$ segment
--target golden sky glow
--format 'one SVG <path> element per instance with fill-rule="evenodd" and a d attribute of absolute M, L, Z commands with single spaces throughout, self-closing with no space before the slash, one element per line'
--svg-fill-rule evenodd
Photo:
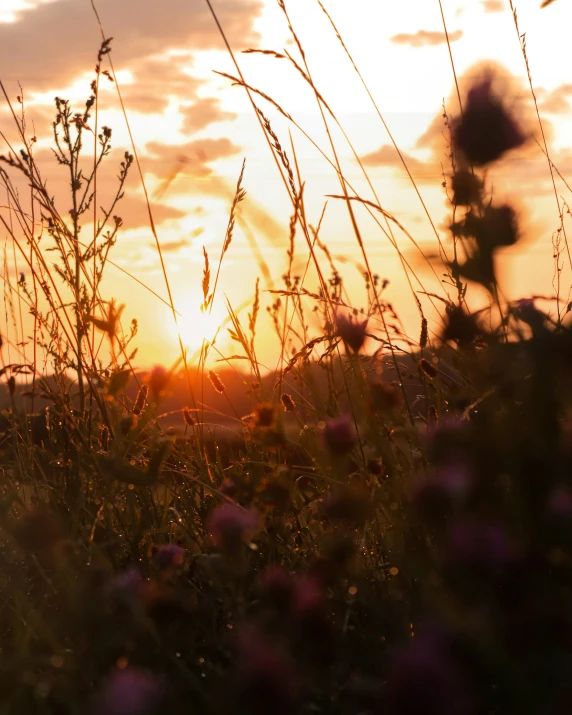
<path fill-rule="evenodd" d="M 192 352 L 225 315 L 225 295 L 246 321 L 256 279 L 260 275 L 263 307 L 272 302 L 266 270 L 277 288 L 285 267 L 290 204 L 245 92 L 212 71 L 236 72 L 202 0 L 101 0 L 97 4 L 107 36 L 113 36 L 113 56 L 132 131 L 141 160 L 186 345 Z M 411 170 L 446 246 L 450 208 L 440 183 L 448 168 L 440 136 L 443 99 L 451 115 L 459 112 L 438 0 L 324 0 Z M 48 151 L 54 95 L 80 102 L 88 96 L 99 42 L 98 29 L 87 0 L 0 0 L 0 76 L 14 101 L 22 83 L 29 120 L 38 138 L 36 153 L 55 195 L 65 197 L 66 182 Z M 286 0 L 291 20 L 305 49 L 314 80 L 364 162 L 380 202 L 426 250 L 434 250 L 435 235 L 372 104 L 315 0 Z M 123 272 L 127 271 L 165 299 L 166 293 L 140 183 L 133 170 L 120 213 L 125 221 L 104 286 L 105 296 L 127 304 L 124 318 L 139 320 L 139 362 L 173 361 L 177 355 L 176 333 L 168 307 Z M 259 54 L 240 54 L 240 50 L 254 47 L 298 54 L 275 0 L 214 0 L 247 82 L 274 97 L 331 159 L 332 155 L 313 94 L 288 62 Z M 553 259 L 550 239 L 560 222 L 546 160 L 532 138 L 524 155 L 509 156 L 493 173 L 495 197 L 508 198 L 521 209 L 526 248 L 506 256 L 505 291 L 510 295 L 552 294 Z M 553 161 L 564 176 L 572 180 L 572 81 L 569 42 L 572 2 L 561 0 L 540 11 L 540 0 L 516 1 L 520 30 L 525 33 L 531 73 Z M 507 0 L 442 0 L 456 68 L 463 89 L 478 61 L 496 61 L 516 79 L 506 84 L 507 100 L 525 120 L 525 129 L 539 139 L 523 58 Z M 340 193 L 335 172 L 318 150 L 267 103 L 259 100 L 292 160 L 289 128 L 303 181 L 309 222 L 316 227 L 328 194 Z M 389 294 L 408 331 L 418 332 L 418 317 L 394 248 L 366 211 L 356 210 L 374 272 L 391 280 Z M 364 301 L 360 258 L 344 206 L 329 199 L 320 234 L 332 253 L 346 261 L 340 266 L 358 308 Z M 234 238 L 222 265 L 219 297 L 209 320 L 200 311 L 204 246 L 216 271 L 234 190 L 244 156 L 246 199 L 241 205 Z M 129 146 L 129 136 L 112 83 L 102 83 L 99 124 L 112 126 L 115 150 L 102 174 L 113 181 L 118 158 Z M 332 123 L 332 131 L 345 173 L 360 197 L 375 200 L 343 135 Z M 424 290 L 442 292 L 404 234 L 397 230 L 394 237 L 420 275 Z M 261 309 L 260 361 L 272 368 L 276 363 L 270 320 Z M 303 273 L 308 253 L 299 237 L 295 261 L 296 270 Z M 2 110 L 0 127 L 10 137 L 10 117 Z M 217 347 L 233 352 L 222 330 Z M 569 201 L 566 186 L 558 179 L 557 194 Z M 563 282 L 569 285 L 570 269 L 563 270 Z M 317 288 L 310 275 L 308 289 Z"/>

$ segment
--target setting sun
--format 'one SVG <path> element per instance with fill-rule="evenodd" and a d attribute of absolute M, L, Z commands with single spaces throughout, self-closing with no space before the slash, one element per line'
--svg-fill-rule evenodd
<path fill-rule="evenodd" d="M 180 335 L 184 347 L 190 354 L 199 351 L 204 341 L 212 342 L 224 323 L 226 316 L 215 307 L 212 312 L 202 311 L 199 298 L 183 300 L 177 305 L 177 309 L 180 314 L 177 325 L 172 325 L 171 330 L 172 334 L 176 339 Z"/>

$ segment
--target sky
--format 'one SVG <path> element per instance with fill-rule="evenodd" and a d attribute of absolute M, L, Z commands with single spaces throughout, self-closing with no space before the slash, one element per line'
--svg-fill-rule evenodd
<path fill-rule="evenodd" d="M 95 5 L 111 47 L 117 83 L 101 78 L 97 124 L 111 126 L 113 150 L 102 167 L 99 189 L 102 205 L 112 194 L 120 160 L 132 142 L 116 95 L 119 86 L 144 178 L 179 320 L 175 328 L 140 178 L 133 169 L 117 212 L 124 220 L 102 287 L 103 298 L 126 304 L 123 321 L 138 320 L 138 362 L 143 366 L 174 361 L 178 353 L 177 329 L 191 354 L 226 319 L 226 298 L 247 326 L 258 277 L 261 303 L 257 343 L 258 357 L 264 367 L 275 368 L 277 352 L 267 308 L 276 298 L 288 261 L 290 201 L 246 92 L 216 72 L 237 73 L 205 0 L 96 0 Z M 408 234 L 392 225 L 394 240 L 414 271 L 413 289 L 438 324 L 426 293 L 447 294 L 412 241 L 426 253 L 436 253 L 436 230 L 447 249 L 451 209 L 441 182 L 450 172 L 444 139 L 443 104 L 453 118 L 459 110 L 439 0 L 322 0 L 385 122 L 386 127 L 316 0 L 285 0 L 291 25 L 300 41 L 315 84 L 340 124 L 328 123 L 338 159 L 356 194 L 380 205 L 400 222 Z M 487 65 L 495 67 L 495 89 L 513 110 L 529 139 L 524 150 L 511 153 L 487 176 L 495 201 L 509 201 L 518 209 L 523 241 L 501 257 L 504 295 L 509 298 L 554 294 L 553 236 L 560 225 L 559 206 L 565 213 L 565 225 L 572 236 L 567 206 L 569 191 L 557 176 L 555 193 L 547 161 L 536 142 L 541 136 L 521 47 L 508 0 L 441 0 L 462 97 Z M 313 92 L 291 62 L 268 54 L 242 52 L 247 49 L 273 50 L 302 62 L 284 14 L 275 0 L 211 0 L 246 82 L 268 95 L 293 118 L 291 123 L 261 96 L 256 99 L 302 179 L 308 223 L 320 227 L 320 237 L 336 261 L 354 307 L 364 306 L 363 261 L 344 204 L 327 196 L 340 194 L 340 184 L 332 165 L 333 153 Z M 28 132 L 36 137 L 35 157 L 63 215 L 69 210 L 66 177 L 51 151 L 55 95 L 67 98 L 80 110 L 90 92 L 101 34 L 90 0 L 0 0 L 0 76 L 11 103 L 23 95 Z M 530 75 L 550 156 L 561 175 L 572 183 L 572 76 L 569 59 L 570 0 L 559 0 L 540 10 L 540 0 L 515 0 L 520 32 L 525 36 Z M 390 280 L 386 293 L 411 337 L 419 333 L 420 318 L 401 262 L 382 222 L 376 223 L 364 208 L 356 205 L 356 214 L 373 273 Z M 243 159 L 245 199 L 239 204 L 233 239 L 223 259 L 213 311 L 208 316 L 200 312 L 205 249 L 215 275 Z M 304 276 L 308 250 L 300 230 L 295 239 L 294 274 Z M 213 358 L 238 352 L 224 328 L 219 333 Z M 0 107 L 0 130 L 9 141 L 15 136 L 7 103 Z M 16 343 L 19 337 L 7 310 L 0 329 Z M 426 213 L 391 140 L 404 156 L 426 207 Z M 307 290 L 317 291 L 317 277 L 310 270 L 304 279 Z M 563 255 L 562 285 L 569 286 L 572 274 Z M 27 267 L 9 263 L 9 282 Z M 320 333 L 315 317 L 308 316 L 312 336 Z M 329 272 L 326 254 L 319 252 L 325 274 Z M 7 256 L 14 253 L 3 236 Z M 368 184 L 356 156 L 368 172 Z M 295 338 L 289 349 L 301 348 Z"/>

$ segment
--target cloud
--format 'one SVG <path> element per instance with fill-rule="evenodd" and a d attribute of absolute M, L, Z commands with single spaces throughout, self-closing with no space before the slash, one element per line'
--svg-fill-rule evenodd
<path fill-rule="evenodd" d="M 412 47 L 434 46 L 446 43 L 447 39 L 444 32 L 420 30 L 414 34 L 404 33 L 397 34 L 391 37 L 391 41 L 396 44 L 408 45 Z M 463 30 L 457 30 L 449 34 L 449 41 L 454 42 L 460 39 L 463 35 Z"/>
<path fill-rule="evenodd" d="M 378 167 L 387 167 L 399 169 L 405 171 L 402 160 L 393 145 L 385 144 L 375 151 L 361 157 L 362 163 L 367 166 Z M 439 164 L 434 161 L 423 162 L 408 154 L 401 152 L 403 158 L 414 179 L 419 182 L 424 182 L 434 183 L 436 179 L 440 179 L 442 174 Z"/>
<path fill-rule="evenodd" d="M 216 139 L 206 138 L 196 140 L 180 145 L 171 145 L 158 142 L 150 142 L 145 145 L 145 155 L 142 161 L 143 170 L 152 172 L 157 177 L 170 181 L 176 176 L 207 177 L 213 172 L 208 163 L 234 155 L 241 149 L 227 138 L 220 138 Z"/>
<path fill-rule="evenodd" d="M 227 112 L 221 109 L 219 101 L 213 98 L 199 98 L 192 105 L 182 108 L 180 112 L 183 117 L 183 123 L 181 131 L 185 134 L 192 134 L 199 131 L 216 122 L 228 121 L 236 118 L 236 114 L 231 112 Z"/>
<path fill-rule="evenodd" d="M 483 8 L 486 13 L 493 13 L 502 12 L 505 8 L 505 3 L 501 0 L 483 0 L 482 4 Z"/>
<path fill-rule="evenodd" d="M 26 89 L 43 90 L 65 87 L 81 74 L 94 68 L 101 38 L 98 26 L 89 2 L 74 0 L 58 0 L 18 13 L 16 22 L 0 25 L 0 67 L 5 68 L 2 80 L 21 81 Z M 198 51 L 223 47 L 218 31 L 204 0 L 162 0 L 160 4 L 153 0 L 96 0 L 96 5 L 107 36 L 113 37 L 113 58 L 117 67 L 175 48 Z M 218 0 L 217 5 L 218 17 L 231 43 L 239 47 L 251 44 L 258 38 L 252 24 L 262 8 L 262 0 Z"/>
<path fill-rule="evenodd" d="M 176 96 L 187 98 L 195 95 L 198 89 L 202 86 L 203 82 L 189 74 L 189 68 L 192 62 L 192 56 L 189 52 L 175 57 L 167 55 L 147 57 L 130 62 L 126 65 L 134 78 L 131 84 L 122 84 L 121 91 L 127 110 L 144 113 L 162 113 L 167 107 L 171 97 Z"/>
<path fill-rule="evenodd" d="M 572 99 L 572 84 L 565 84 L 558 87 L 545 95 L 541 102 L 539 107 L 541 112 L 552 114 L 565 114 L 569 112 L 571 108 L 570 99 Z"/>
<path fill-rule="evenodd" d="M 182 238 L 182 239 L 170 241 L 162 242 L 161 245 L 161 251 L 164 253 L 174 253 L 180 250 L 179 249 L 187 247 L 189 244 L 186 239 Z M 156 250 L 156 243 L 149 243 L 149 247 Z"/>

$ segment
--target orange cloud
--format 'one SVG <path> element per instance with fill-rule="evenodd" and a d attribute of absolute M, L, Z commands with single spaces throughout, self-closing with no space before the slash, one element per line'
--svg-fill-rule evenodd
<path fill-rule="evenodd" d="M 441 170 L 439 165 L 436 161 L 424 162 L 419 160 L 403 152 L 400 153 L 413 177 L 417 181 L 433 183 L 441 178 Z M 385 144 L 375 151 L 361 157 L 362 163 L 367 166 L 378 167 L 389 167 L 404 170 L 402 161 L 393 145 Z"/>
<path fill-rule="evenodd" d="M 506 6 L 503 0 L 484 0 L 482 4 L 485 12 L 489 13 L 493 13 L 502 12 Z"/>
<path fill-rule="evenodd" d="M 94 68 L 101 39 L 99 28 L 89 2 L 74 0 L 55 0 L 18 13 L 16 22 L 0 25 L 0 67 L 4 68 L 2 81 L 21 82 L 27 90 L 47 90 L 65 87 L 79 75 Z M 120 67 L 140 59 L 176 48 L 187 50 L 190 46 L 195 51 L 223 48 L 219 33 L 204 0 L 162 0 L 160 4 L 153 0 L 95 0 L 107 36 L 114 37 L 112 45 L 115 64 Z M 259 38 L 252 25 L 262 8 L 262 0 L 224 0 L 216 4 L 219 18 L 231 43 L 247 46 Z"/>
<path fill-rule="evenodd" d="M 408 45 L 414 47 L 434 46 L 446 43 L 447 39 L 444 32 L 420 30 L 416 33 L 401 33 L 391 37 L 391 41 L 396 44 Z M 463 30 L 457 30 L 449 34 L 449 41 L 454 42 L 460 39 L 463 35 Z"/>

